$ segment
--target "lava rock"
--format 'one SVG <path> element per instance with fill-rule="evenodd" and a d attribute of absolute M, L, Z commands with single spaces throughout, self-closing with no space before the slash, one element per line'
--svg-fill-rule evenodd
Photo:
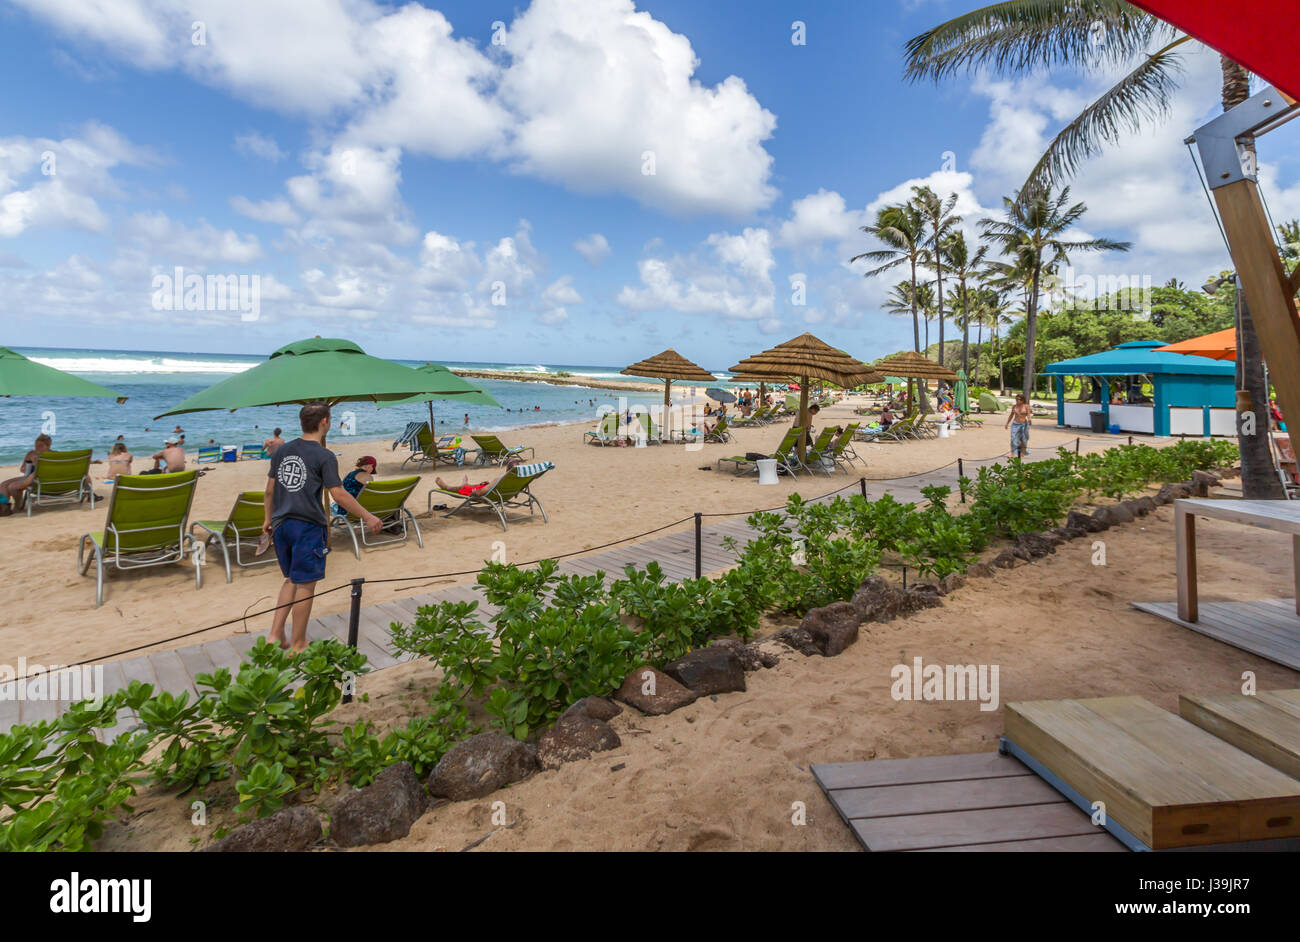
<path fill-rule="evenodd" d="M 1013 569 L 1020 565 L 1023 565 L 1025 561 L 1016 555 L 1012 549 L 1008 549 L 1003 551 L 992 561 L 992 565 L 997 568 L 1006 569 Z"/>
<path fill-rule="evenodd" d="M 967 581 L 967 576 L 960 573 L 952 573 L 942 578 L 939 583 L 941 594 L 947 595 L 965 585 Z"/>
<path fill-rule="evenodd" d="M 699 696 L 704 696 L 746 690 L 743 666 L 737 653 L 727 647 L 707 647 L 694 650 L 664 666 L 664 672 Z"/>
<path fill-rule="evenodd" d="M 1107 529 L 1108 525 L 1097 520 L 1091 515 L 1076 511 L 1071 511 L 1067 516 L 1065 527 L 1070 528 L 1076 528 L 1081 529 L 1088 533 L 1100 532 Z"/>
<path fill-rule="evenodd" d="M 1155 501 L 1160 504 L 1167 504 L 1179 499 L 1186 499 L 1192 496 L 1193 489 L 1190 484 L 1179 482 L 1164 484 L 1155 497 Z"/>
<path fill-rule="evenodd" d="M 285 808 L 267 817 L 252 822 L 236 829 L 221 839 L 200 849 L 204 852 L 302 852 L 319 840 L 322 834 L 322 829 L 316 814 L 308 808 L 299 805 L 289 808 Z"/>
<path fill-rule="evenodd" d="M 1080 526 L 1064 526 L 1057 528 L 1056 532 L 1065 540 L 1074 540 L 1086 536 L 1088 531 Z"/>
<path fill-rule="evenodd" d="M 1136 519 L 1133 511 L 1123 504 L 1116 504 L 1102 507 L 1095 511 L 1093 515 L 1094 519 L 1100 520 L 1110 526 L 1132 522 Z"/>
<path fill-rule="evenodd" d="M 750 672 L 775 665 L 780 660 L 775 655 L 761 651 L 757 645 L 752 643 L 747 644 L 735 638 L 726 637 L 714 639 L 708 647 L 723 647 L 734 652 L 740 660 L 743 671 Z"/>
<path fill-rule="evenodd" d="M 776 633 L 773 638 L 794 650 L 806 656 L 820 655 L 821 651 L 806 630 L 798 627 L 788 627 Z"/>
<path fill-rule="evenodd" d="M 388 842 L 407 836 L 413 823 L 428 809 L 429 798 L 409 762 L 400 762 L 383 769 L 370 785 L 350 791 L 339 800 L 331 816 L 331 839 L 341 847 L 362 846 Z"/>
<path fill-rule="evenodd" d="M 538 739 L 537 750 L 537 760 L 543 769 L 555 769 L 564 763 L 589 758 L 593 753 L 614 749 L 621 745 L 621 739 L 609 724 L 586 714 L 568 712 L 561 717 L 554 726 L 544 731 Z"/>
<path fill-rule="evenodd" d="M 891 584 L 880 576 L 871 576 L 863 582 L 853 596 L 851 603 L 863 622 L 885 622 L 899 616 L 942 604 L 935 587 L 931 586 L 930 591 L 911 589 L 905 591 Z"/>
<path fill-rule="evenodd" d="M 1136 516 L 1144 516 L 1155 511 L 1159 507 L 1154 498 L 1150 496 L 1142 496 L 1137 498 L 1126 501 L 1125 504 Z"/>
<path fill-rule="evenodd" d="M 614 696 L 616 700 L 628 704 L 649 715 L 663 715 L 687 705 L 698 698 L 695 693 L 666 674 L 649 666 L 642 666 L 629 673 Z"/>
<path fill-rule="evenodd" d="M 1037 559 L 1056 552 L 1056 547 L 1055 543 L 1040 533 L 1021 533 L 1012 552 L 1018 557 L 1027 560 Z"/>
<path fill-rule="evenodd" d="M 622 707 L 608 698 L 591 696 L 577 701 L 566 709 L 563 716 L 576 715 L 586 716 L 599 721 L 608 721 L 623 712 Z"/>
<path fill-rule="evenodd" d="M 967 578 L 987 578 L 994 575 L 993 567 L 989 563 L 981 562 L 976 562 L 967 567 L 965 574 Z"/>
<path fill-rule="evenodd" d="M 526 744 L 509 736 L 488 732 L 478 734 L 455 746 L 444 755 L 428 778 L 428 789 L 432 795 L 458 801 L 481 797 L 532 774 L 538 767 L 535 751 Z"/>
<path fill-rule="evenodd" d="M 837 655 L 858 640 L 861 619 L 857 609 L 850 602 L 839 602 L 810 610 L 801 621 L 800 628 L 808 633 L 821 654 L 828 657 Z"/>

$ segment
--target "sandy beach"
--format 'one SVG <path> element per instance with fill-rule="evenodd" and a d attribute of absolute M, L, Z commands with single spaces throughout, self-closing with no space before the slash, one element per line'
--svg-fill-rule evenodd
<path fill-rule="evenodd" d="M 495 478 L 496 468 L 426 467 L 410 502 L 424 537 L 423 550 L 414 542 L 364 550 L 357 561 L 349 539 L 341 532 L 334 535 L 322 590 L 356 577 L 383 578 L 476 570 L 503 541 L 507 561 L 520 562 L 592 548 L 680 521 L 694 513 L 747 512 L 779 506 L 794 492 L 810 498 L 840 488 L 856 479 L 840 473 L 781 479 L 778 485 L 758 486 L 755 475 L 740 477 L 713 470 L 718 458 L 776 448 L 788 423 L 737 431 L 730 444 L 666 445 L 643 448 L 584 446 L 583 438 L 591 423 L 531 427 L 500 435 L 507 445 L 528 445 L 556 467 L 534 486 L 550 517 L 519 520 L 505 533 L 489 511 L 467 511 L 450 518 L 427 514 L 427 495 L 437 475 L 458 483 L 467 476 L 474 483 Z M 283 579 L 275 564 L 233 570 L 233 582 L 227 585 L 218 555 L 209 554 L 202 588 L 197 590 L 189 564 L 108 575 L 103 607 L 94 609 L 94 576 L 76 573 L 77 542 L 83 533 L 103 528 L 108 505 L 56 506 L 0 520 L 0 544 L 9 563 L 10 592 L 0 638 L 0 661 L 13 664 L 20 655 L 37 664 L 71 664 L 146 645 L 148 650 L 228 636 L 245 628 L 240 624 L 169 644 L 165 639 L 270 607 Z M 1006 453 L 1007 441 L 1000 417 L 991 417 L 983 428 L 965 429 L 950 438 L 895 444 L 857 444 L 857 451 L 867 462 L 866 477 L 877 479 L 908 475 L 945 465 L 957 458 L 986 458 Z M 265 488 L 266 461 L 193 465 L 209 469 L 198 485 L 190 520 L 224 519 L 240 490 Z M 345 474 L 362 454 L 378 458 L 380 477 L 400 476 L 405 450 L 391 451 L 391 442 L 365 442 L 334 435 L 329 441 Z M 435 590 L 474 579 L 464 575 L 369 587 L 366 604 Z M 1032 443 L 1035 447 L 1075 442 L 1076 433 L 1036 424 Z M 822 426 L 857 420 L 850 401 L 821 411 Z M 347 609 L 347 593 L 337 592 L 317 600 L 314 617 Z M 270 616 L 248 621 L 247 631 L 265 632 Z M 92 465 L 92 476 L 100 481 L 105 465 Z M 110 486 L 98 483 L 97 494 L 107 498 Z M 136 471 L 150 464 L 137 458 Z M 0 469 L 5 478 L 17 471 Z"/>

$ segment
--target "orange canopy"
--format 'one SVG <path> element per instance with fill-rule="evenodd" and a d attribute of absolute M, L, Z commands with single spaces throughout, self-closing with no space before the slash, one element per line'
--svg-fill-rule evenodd
<path fill-rule="evenodd" d="M 1157 348 L 1157 352 L 1166 352 L 1202 356 L 1217 360 L 1236 360 L 1236 332 L 1235 327 Z"/>

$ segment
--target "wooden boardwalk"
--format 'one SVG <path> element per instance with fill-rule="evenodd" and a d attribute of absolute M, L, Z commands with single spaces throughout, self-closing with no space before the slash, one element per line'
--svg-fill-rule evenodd
<path fill-rule="evenodd" d="M 1178 618 L 1177 602 L 1133 602 L 1133 608 L 1158 616 L 1183 627 L 1296 670 L 1300 670 L 1300 617 L 1296 613 L 1296 603 L 1293 598 L 1243 602 L 1199 602 L 1198 621 L 1190 622 Z"/>
<path fill-rule="evenodd" d="M 197 693 L 194 677 L 224 667 L 236 672 L 243 654 L 262 636 L 260 632 L 235 635 L 94 665 L 103 669 L 103 691 L 107 695 L 136 680 L 154 685 L 158 691 Z M 627 565 L 642 567 L 657 561 L 671 582 L 694 577 L 694 529 L 688 529 L 561 560 L 559 572 L 590 575 L 603 570 L 611 579 L 621 577 Z M 391 650 L 389 627 L 393 621 L 410 622 L 420 606 L 438 604 L 443 601 L 477 601 L 485 619 L 497 611 L 485 601 L 481 589 L 473 583 L 362 606 L 358 647 L 367 656 L 371 670 L 382 670 L 404 660 Z M 730 536 L 741 549 L 754 535 L 746 522 L 747 512 L 714 519 L 706 513 L 701 535 L 701 571 L 704 576 L 721 571 L 735 564 L 735 558 L 723 543 Z M 875 500 L 887 492 L 900 501 L 912 503 L 923 500 L 922 488 L 938 484 L 957 489 L 959 468 L 955 464 L 904 478 L 867 480 L 867 495 Z M 13 695 L 14 682 L 0 686 L 0 733 L 19 723 L 31 723 L 56 717 L 80 696 L 63 699 L 17 700 Z M 312 640 L 328 636 L 347 641 L 348 614 L 338 613 L 311 620 L 307 636 Z M 812 474 L 810 486 L 817 489 L 856 485 L 858 470 L 853 473 Z M 111 736 L 139 722 L 134 715 L 125 710 Z M 979 466 L 992 464 L 1002 458 L 965 461 L 965 472 L 972 477 Z M 764 489 L 754 489 L 755 504 L 764 502 Z M 846 496 L 860 492 L 856 486 L 837 492 Z M 1054 449 L 1043 448 L 1040 457 L 1054 457 Z M 827 500 L 837 495 L 827 494 L 814 500 Z"/>
<path fill-rule="evenodd" d="M 1125 851 L 1118 840 L 1091 823 L 1090 817 L 1015 758 L 993 753 L 813 765 L 812 774 L 865 850 L 873 851 Z"/>

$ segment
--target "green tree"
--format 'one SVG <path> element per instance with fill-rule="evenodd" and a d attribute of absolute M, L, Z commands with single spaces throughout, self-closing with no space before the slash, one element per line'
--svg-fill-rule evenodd
<path fill-rule="evenodd" d="M 939 352 L 938 363 L 944 364 L 944 332 L 945 321 L 943 276 L 946 260 L 944 249 L 946 242 L 957 230 L 962 218 L 952 213 L 958 197 L 955 193 L 941 199 L 929 186 L 912 186 L 914 195 L 912 203 L 929 229 L 925 243 L 925 266 L 933 270 L 936 277 L 934 296 L 937 307 Z"/>

